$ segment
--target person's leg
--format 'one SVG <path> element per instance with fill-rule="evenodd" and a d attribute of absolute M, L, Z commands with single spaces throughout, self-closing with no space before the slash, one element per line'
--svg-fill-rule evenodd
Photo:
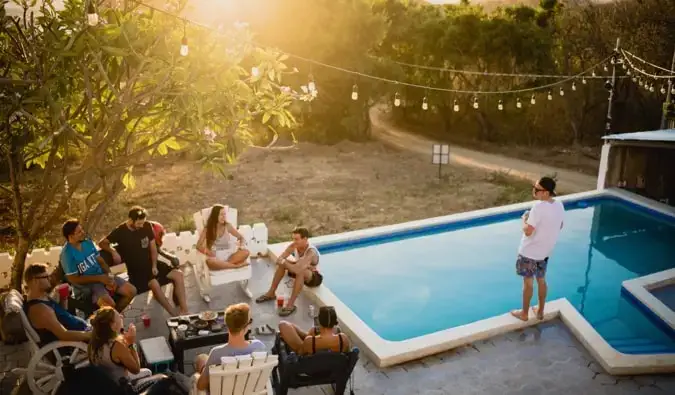
<path fill-rule="evenodd" d="M 522 309 L 511 311 L 512 315 L 520 320 L 527 321 L 529 317 L 529 313 L 530 303 L 533 292 L 533 280 L 536 270 L 536 262 L 533 260 L 519 255 L 516 265 L 517 274 L 523 278 Z"/>
<path fill-rule="evenodd" d="M 166 276 L 174 285 L 174 294 L 178 302 L 179 308 L 179 313 L 184 315 L 188 313 L 186 297 L 186 293 L 183 272 L 177 269 L 173 269 Z"/>
<path fill-rule="evenodd" d="M 305 283 L 311 279 L 313 275 L 312 271 L 308 269 L 303 270 L 305 271 L 298 271 L 298 273 L 295 273 L 295 279 L 293 288 L 290 296 L 287 303 L 287 307 L 292 308 L 297 298 L 305 285 Z"/>
<path fill-rule="evenodd" d="M 543 261 L 538 262 L 537 269 L 536 277 L 538 286 L 538 306 L 533 308 L 535 314 L 540 321 L 544 318 L 545 305 L 545 301 L 547 296 L 547 283 L 545 278 L 547 267 L 548 261 L 548 257 Z"/>
<path fill-rule="evenodd" d="M 246 261 L 250 254 L 250 252 L 246 249 L 240 249 L 235 252 L 228 258 L 227 262 L 235 266 L 236 267 L 240 267 L 248 265 L 250 263 L 246 262 Z"/>
<path fill-rule="evenodd" d="M 307 335 L 303 332 L 295 325 L 289 322 L 285 321 L 281 321 L 279 324 L 279 331 L 281 337 L 291 349 L 297 353 L 301 350 L 304 340 Z"/>
<path fill-rule="evenodd" d="M 125 309 L 132 301 L 137 294 L 136 288 L 131 284 L 116 276 L 115 280 L 117 287 L 116 293 L 121 296 L 117 302 L 115 307 L 118 312 L 122 313 Z"/>
<path fill-rule="evenodd" d="M 206 258 L 206 263 L 209 269 L 215 271 L 240 268 L 248 264 L 244 258 L 244 263 L 237 263 L 235 264 L 230 262 L 229 259 L 227 261 L 219 259 L 214 257 Z"/>
<path fill-rule="evenodd" d="M 153 279 L 149 281 L 148 286 L 153 294 L 153 296 L 162 307 L 172 316 L 176 316 L 180 314 L 177 308 L 172 307 L 168 300 L 165 296 L 161 288 L 161 286 L 157 279 Z"/>
<path fill-rule="evenodd" d="M 272 282 L 268 291 L 260 297 L 256 299 L 256 302 L 259 303 L 270 300 L 274 300 L 276 297 L 276 291 L 278 287 L 286 272 L 286 269 L 284 265 L 277 265 Z"/>
<path fill-rule="evenodd" d="M 208 355 L 206 354 L 200 354 L 196 356 L 194 363 L 194 369 L 196 373 L 201 373 L 206 364 L 208 360 Z"/>
<path fill-rule="evenodd" d="M 100 307 L 115 307 L 115 302 L 113 298 L 109 295 L 108 291 L 103 284 L 98 283 L 96 284 L 91 284 L 90 289 L 91 289 L 92 299 L 93 302 Z"/>

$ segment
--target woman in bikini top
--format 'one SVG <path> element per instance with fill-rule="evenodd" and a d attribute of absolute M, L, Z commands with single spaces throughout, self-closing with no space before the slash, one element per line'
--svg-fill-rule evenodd
<path fill-rule="evenodd" d="M 309 332 L 304 332 L 294 324 L 284 321 L 280 322 L 279 327 L 281 337 L 293 352 L 303 355 L 315 354 L 317 351 L 328 350 L 335 352 L 348 352 L 351 348 L 351 343 L 348 337 L 337 328 L 337 316 L 333 307 L 329 306 L 324 306 L 319 309 L 318 320 L 318 327 L 312 327 Z"/>

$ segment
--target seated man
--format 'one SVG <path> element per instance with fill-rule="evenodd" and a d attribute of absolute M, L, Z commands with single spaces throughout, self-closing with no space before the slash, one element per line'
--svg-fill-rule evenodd
<path fill-rule="evenodd" d="M 347 352 L 351 350 L 351 344 L 349 339 L 346 334 L 342 333 L 336 328 L 337 322 L 337 316 L 333 307 L 328 306 L 324 306 L 319 309 L 318 320 L 319 328 L 313 327 L 307 332 L 302 331 L 298 326 L 289 322 L 283 321 L 279 323 L 280 336 L 289 347 L 293 351 L 300 355 L 314 354 L 318 351 L 324 350 L 328 350 L 336 352 Z"/>
<path fill-rule="evenodd" d="M 26 268 L 24 275 L 27 291 L 27 296 L 23 308 L 29 322 L 40 338 L 40 347 L 57 340 L 66 341 L 89 341 L 91 336 L 89 325 L 83 320 L 69 313 L 60 304 L 49 298 L 48 293 L 52 288 L 46 264 L 38 263 L 33 263 Z"/>
<path fill-rule="evenodd" d="M 93 242 L 86 235 L 82 227 L 77 219 L 70 219 L 63 224 L 62 231 L 63 235 L 67 240 L 61 252 L 60 261 L 68 282 L 72 284 L 76 290 L 87 291 L 91 294 L 92 303 L 96 304 L 101 307 L 108 306 L 113 307 L 121 313 L 131 302 L 136 294 L 136 288 L 121 278 L 111 274 L 108 266 L 97 250 Z M 115 294 L 122 295 L 116 303 L 113 298 Z"/>
<path fill-rule="evenodd" d="M 117 227 L 106 237 L 98 243 L 101 248 L 111 254 L 115 263 L 125 262 L 131 283 L 135 286 L 139 294 L 151 290 L 154 297 L 166 311 L 173 316 L 184 314 L 188 312 L 183 274 L 180 270 L 174 269 L 165 263 L 157 261 L 158 253 L 153 230 L 149 222 L 146 222 L 147 213 L 142 207 L 136 206 L 129 211 L 128 219 Z M 174 285 L 173 292 L 179 306 L 174 309 L 160 288 L 167 284 L 172 281 Z M 117 248 L 112 248 L 112 243 L 117 244 Z"/>
<path fill-rule="evenodd" d="M 290 277 L 295 278 L 292 294 L 288 300 L 286 306 L 281 308 L 279 312 L 279 316 L 286 316 L 290 315 L 296 311 L 295 302 L 304 285 L 311 287 L 317 287 L 322 284 L 323 277 L 318 270 L 318 265 L 320 256 L 317 248 L 309 243 L 309 231 L 305 228 L 300 227 L 295 229 L 292 233 L 293 241 L 279 257 L 277 260 L 277 267 L 269 291 L 256 299 L 256 303 L 262 303 L 268 301 L 276 300 L 275 292 L 284 276 L 287 271 Z M 296 262 L 292 262 L 286 259 L 291 255 L 295 256 Z"/>
<path fill-rule="evenodd" d="M 252 322 L 249 305 L 245 303 L 240 303 L 228 307 L 225 312 L 225 322 L 228 332 L 229 338 L 226 344 L 212 348 L 208 356 L 205 354 L 201 354 L 196 357 L 195 364 L 195 376 L 197 379 L 197 388 L 200 390 L 209 390 L 209 371 L 208 367 L 214 365 L 221 365 L 221 357 L 231 357 L 243 355 L 248 355 L 254 352 L 265 351 L 265 345 L 259 339 L 249 341 L 245 339 L 248 329 Z"/>

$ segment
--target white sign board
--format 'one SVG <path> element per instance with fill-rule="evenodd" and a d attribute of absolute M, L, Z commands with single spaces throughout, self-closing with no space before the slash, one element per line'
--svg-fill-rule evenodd
<path fill-rule="evenodd" d="M 432 164 L 449 164 L 449 145 L 445 144 L 433 144 L 432 149 Z"/>

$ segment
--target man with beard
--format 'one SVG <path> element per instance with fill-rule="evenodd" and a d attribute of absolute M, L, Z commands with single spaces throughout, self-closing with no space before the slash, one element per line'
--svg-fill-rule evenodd
<path fill-rule="evenodd" d="M 158 251 L 152 226 L 146 219 L 148 214 L 145 209 L 139 206 L 135 206 L 129 211 L 128 220 L 118 226 L 105 238 L 98 243 L 100 247 L 111 254 L 115 263 L 125 262 L 131 283 L 135 286 L 139 294 L 150 290 L 155 298 L 165 310 L 173 316 L 188 314 L 183 274 L 179 269 L 174 269 L 164 262 L 158 262 Z M 160 288 L 171 282 L 174 284 L 174 298 L 179 306 L 173 307 Z M 116 248 L 112 248 L 112 244 L 117 244 Z"/>

